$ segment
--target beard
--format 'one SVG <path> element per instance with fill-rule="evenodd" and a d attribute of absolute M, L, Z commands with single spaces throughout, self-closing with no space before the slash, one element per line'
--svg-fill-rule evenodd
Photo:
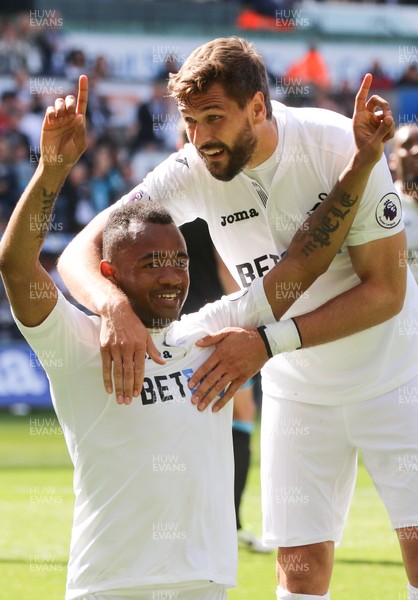
<path fill-rule="evenodd" d="M 213 177 L 221 181 L 227 182 L 230 181 L 243 170 L 245 166 L 250 160 L 253 154 L 257 144 L 257 139 L 251 128 L 248 118 L 246 123 L 236 137 L 235 141 L 231 147 L 221 142 L 204 144 L 199 150 L 207 150 L 214 149 L 218 150 L 222 149 L 224 152 L 223 160 L 226 156 L 227 162 L 222 164 L 221 161 L 210 161 L 207 156 L 198 150 L 198 152 L 206 167 Z"/>

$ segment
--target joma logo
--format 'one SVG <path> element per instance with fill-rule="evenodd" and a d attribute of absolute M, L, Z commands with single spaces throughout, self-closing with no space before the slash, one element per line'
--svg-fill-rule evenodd
<path fill-rule="evenodd" d="M 227 215 L 221 215 L 221 225 L 223 226 L 251 218 L 257 217 L 260 214 L 253 207 L 249 211 L 245 210 L 237 212 Z"/>

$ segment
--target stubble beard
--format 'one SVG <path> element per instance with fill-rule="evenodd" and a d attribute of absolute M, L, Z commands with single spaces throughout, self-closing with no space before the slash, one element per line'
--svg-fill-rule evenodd
<path fill-rule="evenodd" d="M 237 135 L 237 139 L 231 148 L 227 145 L 220 143 L 211 145 L 209 144 L 205 145 L 206 150 L 211 147 L 222 148 L 227 155 L 228 159 L 226 165 L 210 162 L 204 154 L 199 153 L 206 167 L 213 177 L 220 181 L 229 182 L 244 169 L 249 162 L 255 150 L 257 143 L 257 139 L 250 126 L 249 122 L 247 121 L 240 133 Z"/>

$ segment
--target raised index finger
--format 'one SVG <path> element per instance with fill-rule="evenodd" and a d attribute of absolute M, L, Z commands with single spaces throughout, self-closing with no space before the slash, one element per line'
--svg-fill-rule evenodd
<path fill-rule="evenodd" d="M 76 114 L 81 114 L 86 115 L 87 104 L 88 96 L 88 79 L 86 75 L 81 75 L 79 78 L 79 84 L 77 104 L 76 110 Z"/>
<path fill-rule="evenodd" d="M 355 111 L 364 110 L 366 107 L 367 98 L 370 90 L 373 78 L 371 74 L 367 73 L 364 77 L 359 90 L 356 96 L 355 103 Z"/>

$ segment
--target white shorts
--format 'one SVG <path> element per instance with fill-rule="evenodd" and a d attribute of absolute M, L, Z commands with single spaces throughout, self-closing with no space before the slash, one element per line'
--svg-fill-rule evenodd
<path fill-rule="evenodd" d="M 182 583 L 164 584 L 153 586 L 142 586 L 134 588 L 107 591 L 90 594 L 84 596 L 79 600 L 227 600 L 227 589 L 225 585 L 217 584 L 213 582 L 203 581 L 191 581 Z"/>
<path fill-rule="evenodd" d="M 270 547 L 304 545 L 326 541 L 340 542 L 355 484 L 357 469 L 357 451 L 362 452 L 364 463 L 387 510 L 394 529 L 418 525 L 418 377 L 394 391 L 373 399 L 343 406 L 323 406 L 284 400 L 263 395 L 261 438 L 261 473 L 263 528 L 263 542 Z"/>

